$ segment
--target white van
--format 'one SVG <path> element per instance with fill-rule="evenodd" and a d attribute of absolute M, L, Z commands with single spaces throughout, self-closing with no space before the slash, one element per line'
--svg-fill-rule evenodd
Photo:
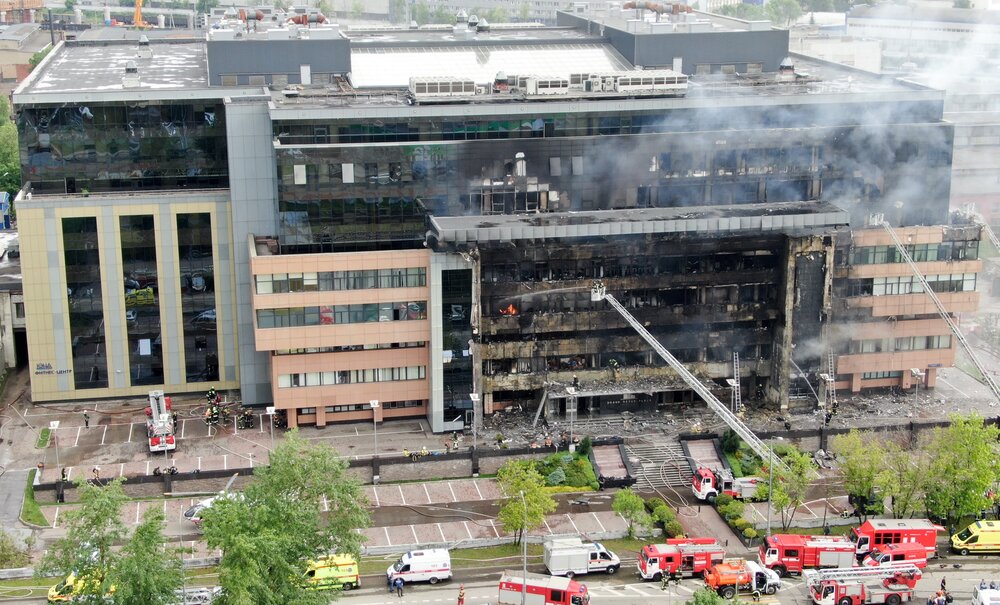
<path fill-rule="evenodd" d="M 434 584 L 441 580 L 446 580 L 452 577 L 450 554 L 447 549 L 426 549 L 424 550 L 410 551 L 401 556 L 399 560 L 387 568 L 387 580 L 391 581 L 398 577 L 403 579 L 404 583 L 424 581 Z"/>

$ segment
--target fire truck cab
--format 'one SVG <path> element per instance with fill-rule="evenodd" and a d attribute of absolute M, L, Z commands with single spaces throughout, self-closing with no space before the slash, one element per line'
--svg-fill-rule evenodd
<path fill-rule="evenodd" d="M 508 571 L 502 573 L 499 584 L 499 595 L 498 604 L 503 605 L 521 605 L 522 590 L 525 590 L 525 605 L 589 605 L 591 600 L 586 585 L 564 577 L 542 575 L 529 572 L 526 576 L 520 572 Z"/>
<path fill-rule="evenodd" d="M 927 549 L 920 543 L 899 543 L 885 545 L 877 547 L 863 559 L 862 564 L 869 567 L 911 564 L 921 569 L 927 567 Z"/>
<path fill-rule="evenodd" d="M 783 576 L 793 573 L 802 573 L 804 569 L 821 568 L 833 568 L 852 567 L 855 563 L 855 551 L 854 544 L 844 536 L 812 536 L 775 534 L 766 539 L 760 547 L 758 554 L 761 564 Z"/>
<path fill-rule="evenodd" d="M 860 526 L 851 530 L 851 539 L 855 544 L 859 562 L 866 555 L 877 547 L 890 544 L 909 543 L 918 543 L 923 545 L 927 551 L 927 558 L 933 558 L 937 556 L 937 534 L 946 528 L 937 525 L 926 519 L 872 519 L 867 521 Z"/>
<path fill-rule="evenodd" d="M 714 502 L 719 495 L 724 494 L 737 499 L 747 499 L 752 497 L 756 492 L 759 479 L 755 477 L 748 477 L 734 478 L 731 472 L 726 469 L 715 470 L 705 467 L 699 467 L 692 477 L 692 492 L 696 498 L 703 501 Z"/>
<path fill-rule="evenodd" d="M 644 579 L 658 581 L 664 576 L 676 578 L 698 575 L 713 565 L 721 563 L 725 557 L 724 548 L 713 538 L 669 539 L 665 543 L 644 545 L 637 562 L 638 573 Z"/>

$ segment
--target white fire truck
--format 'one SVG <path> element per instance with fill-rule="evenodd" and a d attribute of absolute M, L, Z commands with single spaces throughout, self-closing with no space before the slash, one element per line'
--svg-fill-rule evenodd
<path fill-rule="evenodd" d="M 149 452 L 156 452 L 172 451 L 176 449 L 175 428 L 172 414 L 170 397 L 164 395 L 162 390 L 149 391 L 149 407 L 145 409 Z"/>
<path fill-rule="evenodd" d="M 809 595 L 815 605 L 865 605 L 870 604 L 899 605 L 912 600 L 915 586 L 921 575 L 920 569 L 913 565 L 900 566 L 841 569 L 807 570 L 803 573 Z"/>

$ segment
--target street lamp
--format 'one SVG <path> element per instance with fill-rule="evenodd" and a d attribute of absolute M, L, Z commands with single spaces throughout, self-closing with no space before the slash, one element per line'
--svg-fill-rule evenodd
<path fill-rule="evenodd" d="M 571 416 L 570 414 L 570 410 L 567 406 L 567 414 L 570 415 L 570 430 L 569 445 L 568 447 L 570 452 L 575 452 L 574 433 L 574 423 L 577 412 L 576 387 L 570 386 L 565 389 L 570 396 L 568 402 L 573 403 Z"/>
<path fill-rule="evenodd" d="M 274 416 L 276 413 L 276 407 L 272 406 L 268 406 L 266 409 L 266 413 L 269 417 L 270 423 L 270 437 L 271 449 L 273 452 L 274 446 L 273 432 L 274 426 Z"/>
<path fill-rule="evenodd" d="M 519 491 L 522 502 L 523 512 L 522 547 L 523 547 L 522 564 L 522 580 L 521 605 L 526 605 L 527 564 L 527 528 L 528 522 L 526 502 L 524 496 L 524 490 Z"/>
<path fill-rule="evenodd" d="M 925 372 L 920 370 L 919 368 L 911 368 L 910 370 L 912 378 L 916 379 L 915 380 L 914 385 L 915 401 L 915 405 L 919 405 L 919 385 L 923 380 L 925 376 Z"/>
<path fill-rule="evenodd" d="M 56 432 L 60 424 L 60 420 L 50 421 L 49 429 L 53 440 L 55 444 L 56 460 L 56 466 L 60 467 L 59 454 L 58 438 Z"/>
<path fill-rule="evenodd" d="M 474 453 L 476 452 L 477 444 L 478 409 L 480 400 L 480 395 L 474 392 L 469 395 L 472 402 L 473 416 L 472 420 L 473 440 L 472 448 Z"/>
<path fill-rule="evenodd" d="M 774 460 L 773 441 L 768 442 L 769 457 L 768 472 L 769 476 L 768 489 L 767 510 L 766 529 L 766 536 L 768 539 L 771 535 L 772 498 L 773 492 L 773 464 Z M 782 439 L 780 436 L 776 439 Z"/>
<path fill-rule="evenodd" d="M 373 411 L 373 418 L 374 452 L 373 458 L 378 458 L 377 426 L 377 410 L 380 404 L 379 400 L 375 399 L 370 400 L 370 404 Z"/>

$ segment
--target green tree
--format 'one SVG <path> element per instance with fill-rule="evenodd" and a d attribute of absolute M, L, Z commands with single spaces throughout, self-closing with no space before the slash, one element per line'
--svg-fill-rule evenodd
<path fill-rule="evenodd" d="M 196 11 L 200 14 L 210 13 L 212 9 L 217 7 L 219 4 L 219 0 L 197 0 L 196 5 Z M 275 7 L 277 8 L 279 0 L 275 2 Z"/>
<path fill-rule="evenodd" d="M 66 10 L 72 12 L 74 9 L 76 4 L 75 0 L 65 0 L 65 4 Z"/>
<path fill-rule="evenodd" d="M 740 3 L 724 6 L 719 9 L 719 13 L 725 16 L 746 20 L 765 20 L 769 18 L 764 8 L 753 4 Z"/>
<path fill-rule="evenodd" d="M 83 581 L 79 592 L 74 595 L 74 603 L 89 605 L 103 602 L 110 589 L 109 573 L 117 564 L 118 556 L 113 547 L 125 539 L 127 531 L 121 517 L 121 510 L 127 499 L 122 486 L 124 478 L 117 478 L 102 485 L 92 484 L 82 478 L 75 483 L 79 498 L 79 508 L 65 512 L 61 521 L 66 534 L 54 542 L 35 569 L 36 577 L 65 576 L 72 572 Z"/>
<path fill-rule="evenodd" d="M 388 16 L 390 23 L 403 23 L 406 19 L 406 0 L 389 0 L 388 7 Z"/>
<path fill-rule="evenodd" d="M 219 582 L 223 592 L 216 605 L 278 605 L 290 603 L 305 605 L 327 602 L 331 596 L 324 591 L 309 590 L 300 582 L 307 560 L 332 552 L 360 555 L 362 536 L 355 530 L 371 525 L 366 503 L 359 481 L 347 473 L 347 462 L 326 445 L 312 444 L 292 429 L 270 455 L 270 466 L 257 468 L 252 480 L 240 497 L 219 498 L 204 514 L 204 533 L 207 546 L 223 552 L 218 568 Z M 322 513 L 325 503 L 329 512 Z"/>
<path fill-rule="evenodd" d="M 531 14 L 531 8 L 528 2 L 520 2 L 518 8 L 518 19 L 522 22 L 526 22 L 530 20 Z"/>
<path fill-rule="evenodd" d="M 504 530 L 515 535 L 515 539 L 518 544 L 526 532 L 541 526 L 546 515 L 555 511 L 558 503 L 544 490 L 544 479 L 531 461 L 521 461 L 513 460 L 505 463 L 497 472 L 497 480 L 501 491 L 508 500 L 498 513 L 498 518 Z"/>
<path fill-rule="evenodd" d="M 334 13 L 332 5 L 330 0 L 319 0 L 317 7 L 322 14 L 328 17 L 333 17 Z"/>
<path fill-rule="evenodd" d="M 163 546 L 166 542 L 163 532 L 165 516 L 160 508 L 151 508 L 146 511 L 142 521 L 135 529 L 131 537 L 122 549 L 119 562 L 109 573 L 111 583 L 116 589 L 114 595 L 115 605 L 171 605 L 177 602 L 175 591 L 183 585 L 183 572 L 181 556 L 177 549 Z"/>
<path fill-rule="evenodd" d="M 886 452 L 881 442 L 869 431 L 861 432 L 853 428 L 848 434 L 836 436 L 832 442 L 832 448 L 840 459 L 840 471 L 843 485 L 849 496 L 849 501 L 855 502 L 855 510 L 860 523 L 867 519 L 869 512 L 866 503 L 876 499 L 876 494 L 883 493 L 887 481 L 886 464 Z"/>
<path fill-rule="evenodd" d="M 364 14 L 365 4 L 360 0 L 354 0 L 351 5 L 351 16 L 355 19 L 360 19 Z"/>
<path fill-rule="evenodd" d="M 645 509 L 645 505 L 641 497 L 630 488 L 625 488 L 618 491 L 613 500 L 612 507 L 613 511 L 620 515 L 628 524 L 627 534 L 629 539 L 635 538 L 635 527 L 647 528 L 652 526 L 652 519 Z"/>
<path fill-rule="evenodd" d="M 31 559 L 29 550 L 27 545 L 19 546 L 12 536 L 1 528 L 0 530 L 0 569 L 24 567 L 28 565 Z"/>
<path fill-rule="evenodd" d="M 728 601 L 719 595 L 719 594 L 707 587 L 703 587 L 692 594 L 690 599 L 684 605 L 727 605 Z"/>
<path fill-rule="evenodd" d="M 921 508 L 923 501 L 923 491 L 927 468 L 928 460 L 926 456 L 906 450 L 897 443 L 891 441 L 886 444 L 884 492 L 892 504 L 892 516 L 897 519 L 908 518 L 915 512 Z"/>
<path fill-rule="evenodd" d="M 774 469 L 774 483 L 771 487 L 771 502 L 774 509 L 780 512 L 782 526 L 784 530 L 788 529 L 793 521 L 798 507 L 804 502 L 814 475 L 815 464 L 811 456 L 791 446 L 784 454 L 782 458 L 787 468 L 776 465 Z"/>
<path fill-rule="evenodd" d="M 995 447 L 1000 431 L 997 427 L 985 424 L 977 413 L 966 416 L 953 416 L 949 427 L 934 429 L 928 449 L 929 461 L 924 491 L 927 513 L 950 524 L 965 516 L 974 515 L 992 504 L 986 494 L 1000 477 L 1000 460 L 997 456 Z"/>
<path fill-rule="evenodd" d="M 50 45 L 43 49 L 34 53 L 29 59 L 29 64 L 32 70 L 43 60 L 52 49 L 53 47 Z"/>
<path fill-rule="evenodd" d="M 797 0 L 769 0 L 765 8 L 767 15 L 774 23 L 786 26 L 798 19 L 802 14 L 802 9 Z"/>

